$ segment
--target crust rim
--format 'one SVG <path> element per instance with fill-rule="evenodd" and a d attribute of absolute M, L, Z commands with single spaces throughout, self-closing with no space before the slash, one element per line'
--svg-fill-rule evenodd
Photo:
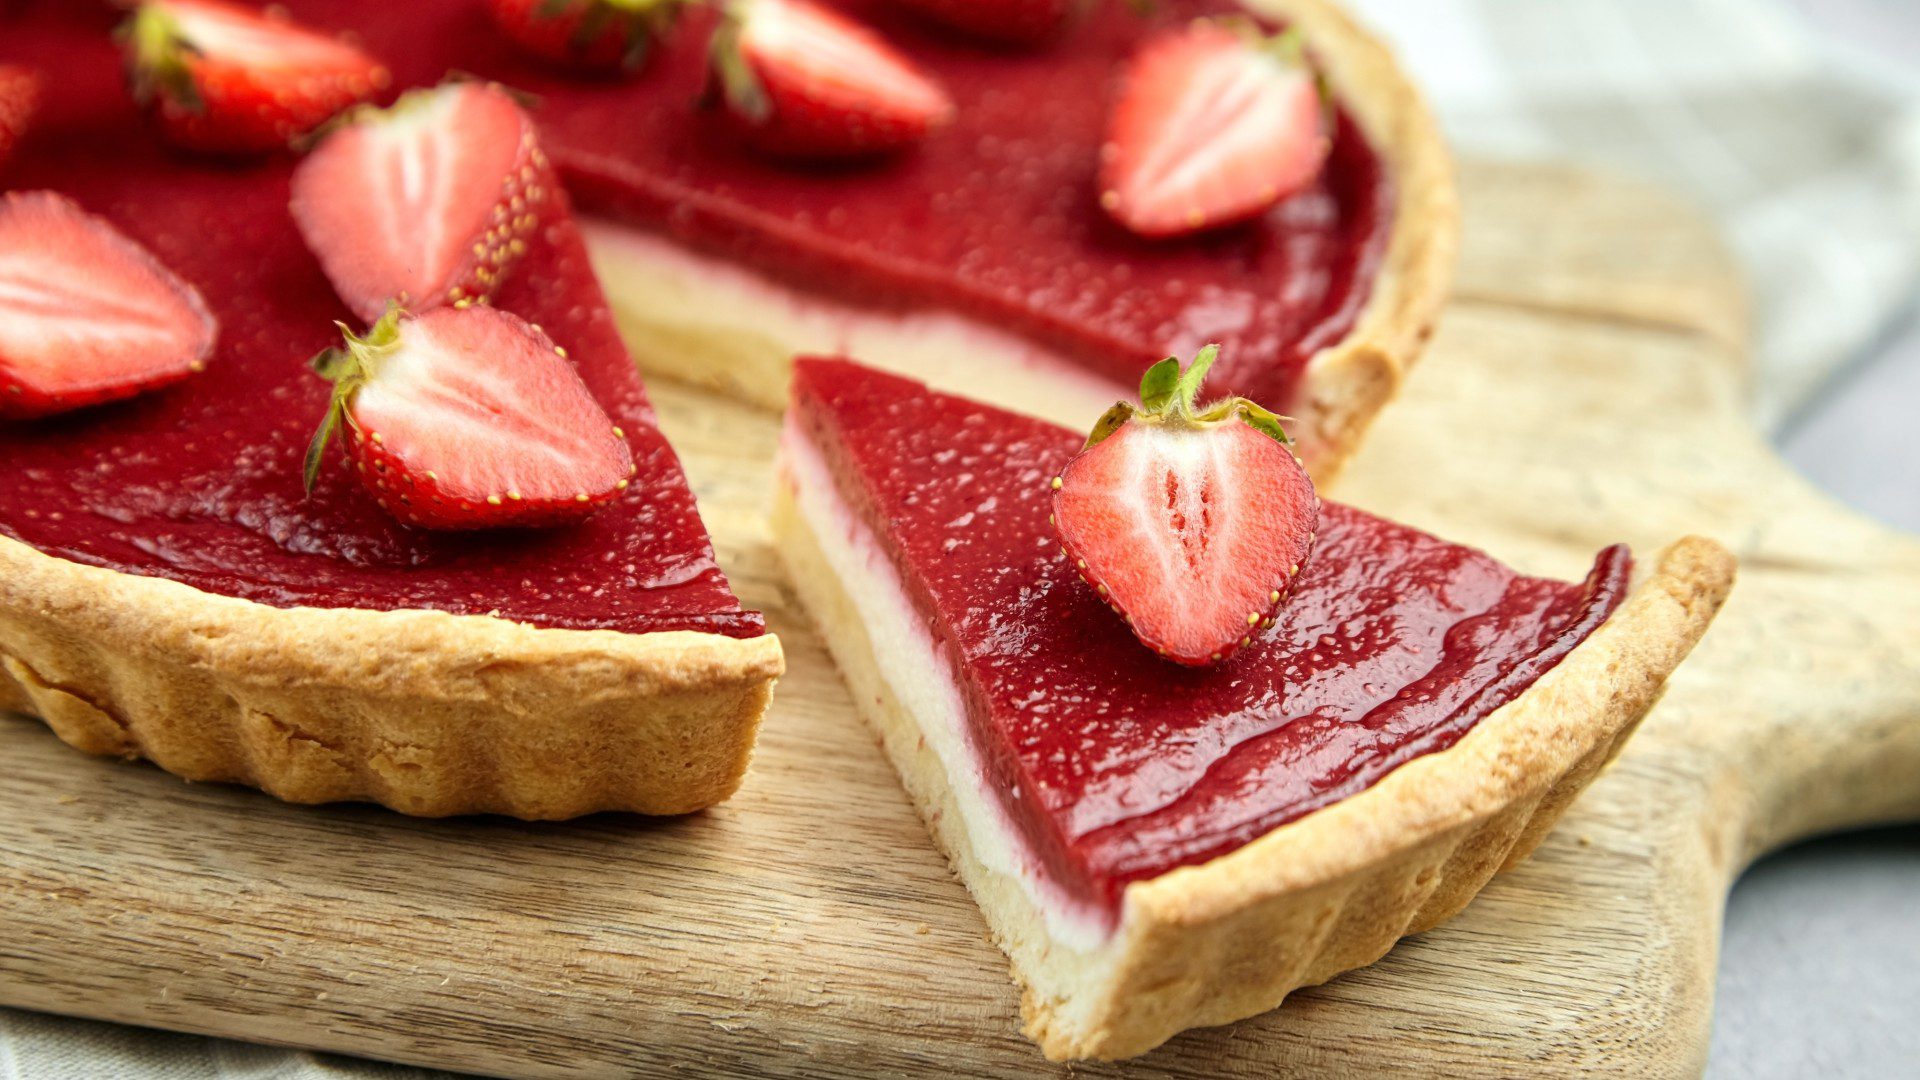
<path fill-rule="evenodd" d="M 90 754 L 140 758 L 189 780 L 242 783 L 295 803 L 370 801 L 416 816 L 498 813 L 530 820 L 562 819 L 605 810 L 678 815 L 720 802 L 738 789 L 783 659 L 777 636 L 737 639 L 686 630 L 638 634 L 538 628 L 490 617 L 417 610 L 281 608 L 209 593 L 178 582 L 82 565 L 0 536 L 0 709 L 36 714 L 66 743 Z"/>
<path fill-rule="evenodd" d="M 1613 616 L 1545 676 L 1478 724 L 1451 748 L 1408 762 L 1371 787 L 1213 860 L 1129 886 L 1124 902 L 1122 958 L 1090 1025 L 1060 1024 L 1060 1011 L 1029 994 L 1023 1002 L 1029 1033 L 1051 1058 L 1117 1059 L 1145 1052 L 1184 1028 L 1231 1022 L 1273 1008 L 1291 991 L 1379 959 L 1401 937 L 1432 928 L 1463 909 L 1495 874 L 1516 866 L 1536 848 L 1574 799 L 1618 753 L 1658 699 L 1667 679 L 1700 640 L 1732 587 L 1736 566 L 1733 554 L 1712 540 L 1688 535 L 1665 548 Z M 1287 958 L 1263 968 L 1244 957 Z"/>

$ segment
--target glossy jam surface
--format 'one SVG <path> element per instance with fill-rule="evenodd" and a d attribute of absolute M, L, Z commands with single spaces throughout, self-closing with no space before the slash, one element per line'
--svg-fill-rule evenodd
<path fill-rule="evenodd" d="M 351 320 L 299 238 L 286 208 L 289 164 L 215 165 L 162 151 L 129 104 L 108 32 L 115 14 L 104 6 L 47 3 L 0 29 L 0 61 L 27 61 L 57 75 L 34 130 L 4 177 L 9 187 L 57 189 L 122 228 L 203 293 L 220 322 L 219 344 L 206 372 L 174 388 L 127 403 L 34 423 L 0 424 L 0 533 L 72 561 L 180 581 L 203 590 L 283 607 L 428 608 L 468 614 L 491 613 L 545 627 L 639 631 L 681 628 L 752 637 L 765 629 L 759 613 L 742 611 L 715 562 L 684 477 L 617 337 L 572 224 L 547 229 L 499 297 L 500 305 L 544 326 L 572 354 L 589 386 L 627 434 L 639 471 L 627 495 L 581 526 L 544 532 L 436 534 L 403 527 L 378 509 L 335 452 L 312 498 L 301 491 L 301 460 L 329 389 L 305 367 L 309 356 L 340 340 L 333 319 Z"/>
<path fill-rule="evenodd" d="M 1631 560 L 1623 546 L 1604 550 L 1583 585 L 1520 576 L 1483 554 L 1331 502 L 1325 504 L 1316 546 L 1276 624 L 1231 661 L 1210 670 L 1164 662 L 1143 647 L 1067 565 L 1047 521 L 1049 480 L 1080 447 L 1081 435 L 927 390 L 916 383 L 840 361 L 805 361 L 796 370 L 796 406 L 801 424 L 837 477 L 842 494 L 880 537 L 943 651 L 957 659 L 976 744 L 1011 812 L 1056 880 L 1073 894 L 1115 911 L 1125 884 L 1221 854 L 1305 813 L 1361 791 L 1412 758 L 1446 748 L 1557 663 L 1609 615 L 1623 597 Z"/>
<path fill-rule="evenodd" d="M 1101 3 L 1090 21 L 1056 46 L 1030 52 L 997 52 L 932 31 L 887 0 L 828 0 L 870 22 L 943 82 L 959 105 L 955 126 L 892 160 L 830 168 L 778 164 L 752 152 L 694 104 L 703 92 L 709 13 L 695 11 L 638 78 L 584 80 L 519 56 L 475 0 L 297 0 L 286 5 L 307 22 L 353 31 L 408 84 L 435 81 L 451 70 L 475 71 L 536 93 L 544 139 L 580 205 L 746 263 L 792 285 L 883 308 L 939 306 L 1018 332 L 1129 386 L 1150 361 L 1216 340 L 1226 347 L 1214 386 L 1283 406 L 1306 359 L 1347 332 L 1368 295 L 1391 214 L 1392 193 L 1378 158 L 1343 113 L 1327 168 L 1317 185 L 1252 223 L 1194 239 L 1148 242 L 1110 222 L 1097 205 L 1096 172 L 1110 98 L 1122 65 L 1144 36 L 1202 14 L 1242 10 L 1230 0 L 1159 0 L 1145 19 L 1124 3 Z"/>

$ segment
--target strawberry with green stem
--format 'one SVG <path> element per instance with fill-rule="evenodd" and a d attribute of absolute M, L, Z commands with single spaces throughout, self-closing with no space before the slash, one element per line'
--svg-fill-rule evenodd
<path fill-rule="evenodd" d="M 393 308 L 362 336 L 342 325 L 345 343 L 314 358 L 313 367 L 334 385 L 327 412 L 308 450 L 304 476 L 309 491 L 319 479 L 330 442 L 344 431 L 350 465 L 379 504 L 405 524 L 447 530 L 564 525 L 585 519 L 625 490 L 636 468 L 624 438 L 560 349 L 538 327 L 489 306 L 440 307 L 416 316 Z"/>
<path fill-rule="evenodd" d="M 152 111 L 165 138 L 184 148 L 219 153 L 251 153 L 282 149 L 350 105 L 368 99 L 388 84 L 388 72 L 378 61 L 356 46 L 291 22 L 280 8 L 256 10 L 216 0 L 143 0 L 120 30 L 128 77 L 135 99 Z"/>
<path fill-rule="evenodd" d="M 1252 401 L 1236 397 L 1200 405 L 1198 393 L 1219 349 L 1209 344 L 1184 372 L 1174 357 L 1156 363 L 1142 378 L 1139 407 L 1118 402 L 1094 427 L 1084 448 L 1052 481 L 1053 522 L 1068 559 L 1149 648 L 1184 665 L 1204 665 L 1223 661 L 1270 625 L 1312 547 L 1320 503 L 1305 469 L 1292 452 L 1280 418 Z"/>
<path fill-rule="evenodd" d="M 911 145 L 952 121 L 955 105 L 941 86 L 871 30 L 830 9 L 805 0 L 729 0 L 711 43 L 711 93 L 752 144 L 769 154 L 809 158 L 851 158 L 886 153 Z"/>
<path fill-rule="evenodd" d="M 507 35 L 530 54 L 577 71 L 596 73 L 637 70 L 643 67 L 658 42 L 674 27 L 685 8 L 698 0 L 486 0 L 496 22 Z"/>

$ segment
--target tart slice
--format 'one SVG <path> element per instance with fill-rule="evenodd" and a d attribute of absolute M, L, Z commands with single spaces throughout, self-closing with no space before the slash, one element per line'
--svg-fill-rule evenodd
<path fill-rule="evenodd" d="M 1455 247 L 1457 199 L 1437 126 L 1391 55 L 1329 0 L 1166 0 L 1148 5 L 1104 1 L 1041 47 L 1012 51 L 948 29 L 897 0 L 822 0 L 872 31 L 952 100 L 951 120 L 899 152 L 825 165 L 761 151 L 721 109 L 695 107 L 709 96 L 715 5 L 694 7 L 650 44 L 644 65 L 623 79 L 598 78 L 529 53 L 466 0 L 296 0 L 287 4 L 302 21 L 352 31 L 408 85 L 438 82 L 450 68 L 474 72 L 536 94 L 544 144 L 585 214 L 588 245 L 628 344 L 644 370 L 710 385 L 776 410 L 783 404 L 791 356 L 817 351 L 860 355 L 948 390 L 990 393 L 997 404 L 1076 425 L 1132 388 L 1152 361 L 1218 340 L 1226 357 L 1212 385 L 1300 419 L 1294 432 L 1315 475 L 1324 478 L 1351 450 L 1421 349 L 1443 302 Z M 1197 18 L 1249 15 L 1300 30 L 1306 59 L 1330 89 L 1327 156 L 1310 184 L 1251 219 L 1176 238 L 1135 235 L 1102 206 L 1103 149 L 1130 62 Z"/>
<path fill-rule="evenodd" d="M 0 710 L 37 713 L 65 741 L 87 752 L 146 758 L 185 778 L 250 783 L 290 801 L 372 800 L 417 815 L 492 812 L 551 819 L 610 809 L 679 814 L 724 799 L 739 783 L 782 656 L 759 613 L 742 609 L 716 562 L 691 492 L 616 331 L 564 202 L 524 239 L 525 251 L 491 299 L 559 349 L 625 444 L 635 470 L 614 498 L 579 525 L 457 533 L 411 528 L 387 512 L 341 452 L 326 456 L 310 495 L 303 487 L 303 459 L 332 392 L 307 361 L 342 340 L 335 319 L 361 326 L 341 303 L 290 213 L 291 157 L 209 161 L 166 149 L 125 91 L 107 13 L 53 5 L 8 24 L 0 56 L 60 76 L 31 145 L 8 172 L 17 187 L 51 191 L 106 221 L 192 287 L 219 324 L 218 342 L 198 373 L 131 400 L 0 426 Z"/>
<path fill-rule="evenodd" d="M 795 585 L 914 800 L 1012 960 L 1029 1035 L 1053 1058 L 1120 1058 L 1142 1053 L 1187 1027 L 1225 1023 L 1274 1007 L 1290 991 L 1379 958 L 1399 937 L 1434 926 L 1462 908 L 1495 872 L 1522 859 L 1630 734 L 1712 618 L 1732 582 L 1733 559 L 1714 542 L 1688 537 L 1659 554 L 1637 583 L 1625 548 L 1603 550 L 1581 583 L 1523 576 L 1485 555 L 1342 505 L 1323 504 L 1315 546 L 1271 627 L 1218 666 L 1190 669 L 1154 656 L 1069 565 L 1048 522 L 1051 480 L 1080 449 L 1083 436 L 845 361 L 800 360 L 783 437 L 776 535 Z"/>

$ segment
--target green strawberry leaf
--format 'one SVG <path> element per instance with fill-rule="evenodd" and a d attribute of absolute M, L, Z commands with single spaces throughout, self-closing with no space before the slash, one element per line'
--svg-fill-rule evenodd
<path fill-rule="evenodd" d="M 1091 448 L 1106 439 L 1136 415 L 1136 408 L 1125 402 L 1117 402 L 1095 424 L 1082 449 Z"/>
<path fill-rule="evenodd" d="M 1220 348 L 1218 344 L 1208 344 L 1200 350 L 1193 363 L 1180 374 L 1177 386 L 1178 400 L 1185 411 L 1191 412 L 1207 373 L 1219 354 Z"/>
<path fill-rule="evenodd" d="M 1179 360 L 1173 357 L 1167 357 L 1151 366 L 1144 374 L 1140 386 L 1140 403 L 1145 411 L 1155 413 L 1164 411 L 1174 396 L 1181 376 Z"/>
<path fill-rule="evenodd" d="M 1242 419 L 1251 426 L 1273 438 L 1283 445 L 1290 445 L 1292 440 L 1282 426 L 1282 417 L 1259 405 L 1245 399 L 1237 399 L 1237 407 Z"/>

